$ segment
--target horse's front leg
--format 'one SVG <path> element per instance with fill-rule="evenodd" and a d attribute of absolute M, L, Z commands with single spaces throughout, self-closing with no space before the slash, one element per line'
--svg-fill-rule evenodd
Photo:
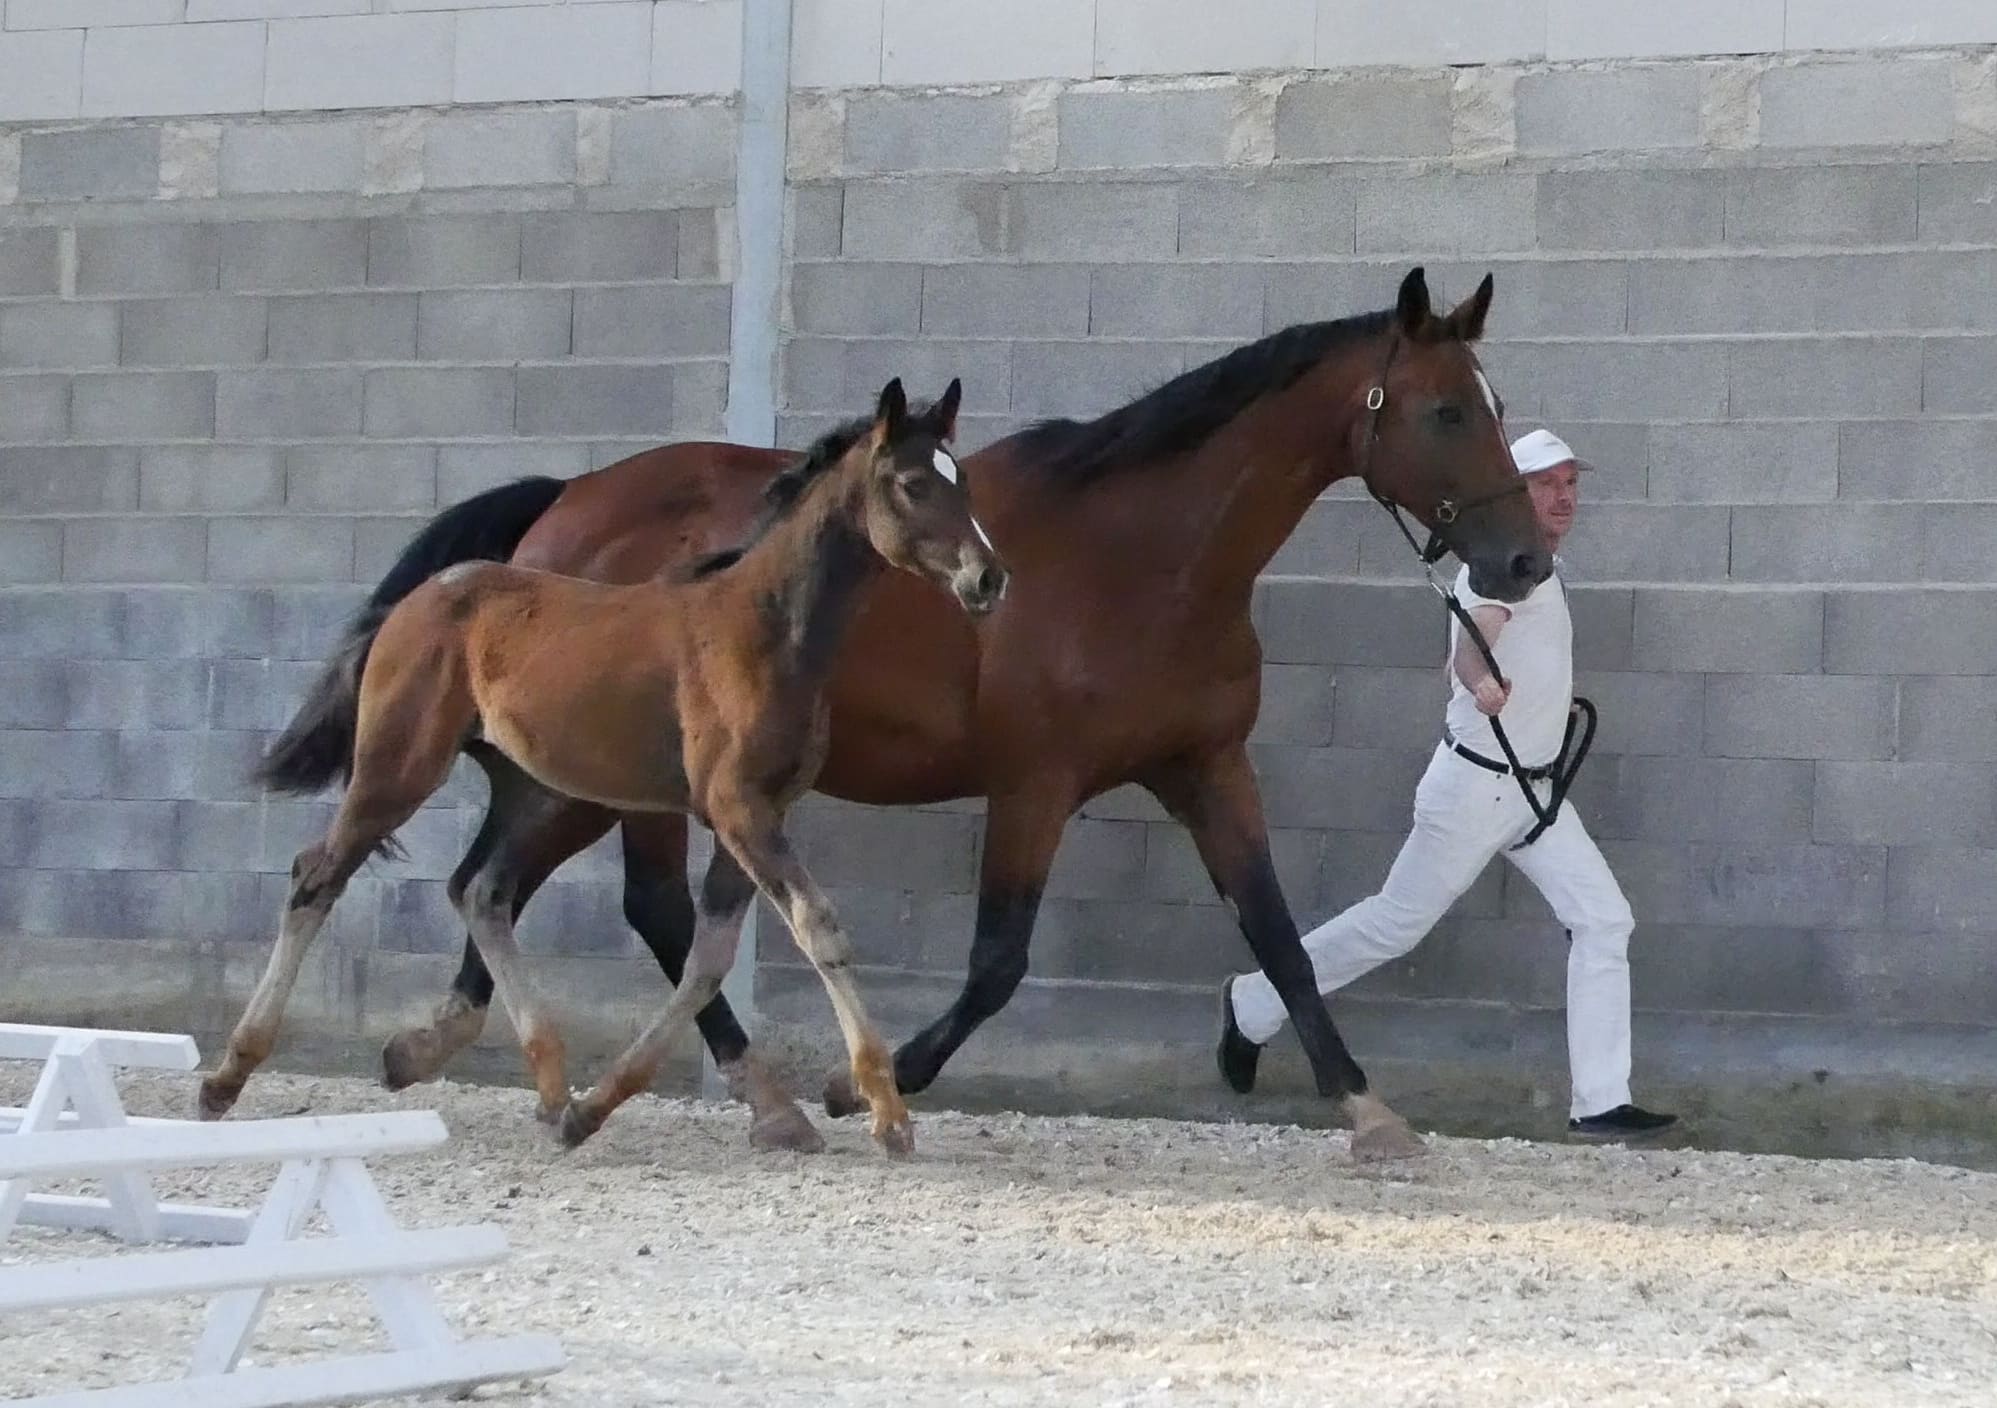
<path fill-rule="evenodd" d="M 913 1136 L 908 1110 L 896 1085 L 888 1049 L 866 1010 L 852 972 L 853 949 L 827 897 L 796 855 L 775 811 L 758 805 L 741 808 L 741 815 L 712 817 L 716 841 L 733 853 L 780 914 L 827 989 L 849 1053 L 850 1080 L 873 1114 L 872 1134 L 889 1154 L 901 1157 L 913 1151 Z"/>
<path fill-rule="evenodd" d="M 697 908 L 687 889 L 688 820 L 681 813 L 628 813 L 622 818 L 625 917 L 649 948 L 669 982 L 677 988 L 683 981 L 701 912 L 712 912 L 711 903 Z M 825 1143 L 780 1080 L 752 1046 L 725 995 L 716 993 L 694 1018 L 730 1094 L 749 1106 L 752 1116 L 748 1137 L 753 1148 L 817 1152 Z"/>
<path fill-rule="evenodd" d="M 734 961 L 739 935 L 756 887 L 727 848 L 718 845 L 703 881 L 696 907 L 694 934 L 684 975 L 658 1015 L 588 1091 L 571 1099 L 559 1122 L 562 1140 L 572 1148 L 592 1136 L 619 1105 L 650 1086 L 678 1034 L 716 996 Z"/>
<path fill-rule="evenodd" d="M 1233 910 L 1255 960 L 1282 999 L 1310 1063 L 1319 1095 L 1341 1098 L 1353 1125 L 1354 1157 L 1369 1160 L 1409 1156 L 1422 1150 L 1421 1142 L 1401 1118 L 1368 1089 L 1367 1078 L 1343 1042 L 1316 987 L 1315 971 L 1275 875 L 1257 780 L 1244 746 L 1238 743 L 1163 770 L 1146 783 L 1160 801 L 1190 832 L 1219 895 Z"/>
<path fill-rule="evenodd" d="M 988 803 L 975 933 L 964 987 L 950 1009 L 897 1050 L 894 1063 L 897 1088 L 906 1095 L 927 1089 L 951 1057 L 983 1022 L 1004 1008 L 1027 973 L 1031 937 L 1049 871 L 1068 818 L 1076 806 L 1076 791 L 1066 785 L 1044 785 L 1036 792 L 994 796 Z M 837 1072 L 827 1082 L 824 1103 L 834 1116 L 856 1113 L 861 1106 L 849 1079 Z"/>

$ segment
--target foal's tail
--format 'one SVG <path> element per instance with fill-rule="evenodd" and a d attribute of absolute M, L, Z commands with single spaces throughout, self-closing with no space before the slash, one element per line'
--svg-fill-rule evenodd
<path fill-rule="evenodd" d="M 504 561 L 565 488 L 565 480 L 537 475 L 516 480 L 457 503 L 436 516 L 407 547 L 356 614 L 291 721 L 257 765 L 252 776 L 266 790 L 308 795 L 350 775 L 356 728 L 359 682 L 374 636 L 394 606 L 436 572 L 459 562 L 484 559 Z"/>

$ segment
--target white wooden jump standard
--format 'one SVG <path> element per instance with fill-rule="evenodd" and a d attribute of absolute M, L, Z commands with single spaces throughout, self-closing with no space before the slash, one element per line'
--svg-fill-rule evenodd
<path fill-rule="evenodd" d="M 491 1263 L 507 1254 L 503 1232 L 490 1224 L 433 1230 L 400 1230 L 368 1173 L 364 1158 L 434 1148 L 449 1137 L 435 1112 L 397 1112 L 209 1123 L 161 1120 L 90 1125 L 82 1108 L 72 1125 L 53 1120 L 54 1096 L 28 1106 L 15 1133 L 0 1139 L 0 1179 L 10 1180 L 0 1207 L 0 1242 L 10 1231 L 30 1180 L 101 1176 L 111 1187 L 158 1169 L 280 1160 L 282 1169 L 240 1243 L 0 1269 L 0 1314 L 190 1293 L 215 1295 L 186 1378 L 7 1401 L 7 1408 L 305 1408 L 439 1389 L 465 1392 L 478 1383 L 543 1375 L 565 1367 L 561 1346 L 549 1335 L 466 1342 L 455 1339 L 422 1275 Z M 393 1351 L 252 1369 L 237 1366 L 274 1287 L 359 1278 L 394 1347 Z M 56 1043 L 73 1082 L 78 1065 L 100 1095 L 110 1078 L 101 1050 L 127 1055 L 137 1048 L 64 1042 L 92 1034 L 64 1031 Z M 325 1212 L 331 1238 L 299 1239 L 315 1208 Z"/>
<path fill-rule="evenodd" d="M 26 1108 L 0 1107 L 0 1148 L 6 1135 L 177 1123 L 127 1117 L 111 1074 L 112 1067 L 192 1071 L 200 1064 L 196 1045 L 190 1036 L 0 1023 L 0 1060 L 41 1060 L 44 1064 L 35 1090 Z M 159 1203 L 143 1173 L 127 1172 L 105 1178 L 106 1197 L 29 1194 L 25 1181 L 0 1182 L 0 1240 L 4 1240 L 16 1220 L 30 1224 L 108 1231 L 131 1243 L 170 1239 L 217 1243 L 241 1242 L 252 1220 L 246 1211 Z"/>

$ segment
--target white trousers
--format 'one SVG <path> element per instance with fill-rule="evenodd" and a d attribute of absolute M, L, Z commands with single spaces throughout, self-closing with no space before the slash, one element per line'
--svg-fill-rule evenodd
<path fill-rule="evenodd" d="M 1630 1100 L 1630 995 L 1627 944 L 1634 925 L 1631 910 L 1606 862 L 1572 806 L 1563 806 L 1555 823 L 1525 850 L 1507 851 L 1537 823 L 1514 778 L 1480 768 L 1440 743 L 1415 793 L 1414 824 L 1381 889 L 1303 936 L 1321 995 L 1342 987 L 1377 966 L 1411 951 L 1499 853 L 1534 884 L 1569 934 L 1566 1012 L 1573 1116 L 1598 1114 Z M 1274 1036 L 1288 1018 L 1280 999 L 1263 972 L 1237 977 L 1231 988 L 1236 1020 L 1244 1035 L 1261 1044 Z M 1536 784 L 1543 803 L 1549 784 Z"/>

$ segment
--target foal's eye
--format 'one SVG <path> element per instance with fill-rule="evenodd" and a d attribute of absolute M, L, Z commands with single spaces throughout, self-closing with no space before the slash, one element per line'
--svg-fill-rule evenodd
<path fill-rule="evenodd" d="M 918 502 L 928 497 L 933 487 L 933 476 L 926 472 L 898 476 L 897 483 L 905 495 L 913 502 Z"/>

